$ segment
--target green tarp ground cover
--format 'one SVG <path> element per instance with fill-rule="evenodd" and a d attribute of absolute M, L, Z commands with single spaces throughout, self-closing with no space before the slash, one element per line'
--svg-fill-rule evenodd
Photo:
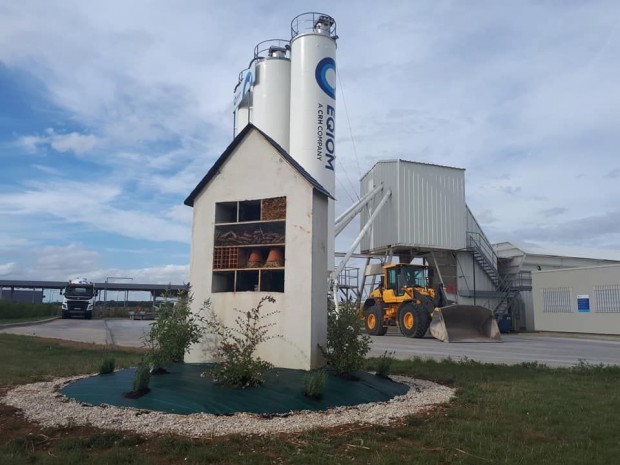
<path fill-rule="evenodd" d="M 232 389 L 214 384 L 209 378 L 199 376 L 211 366 L 206 364 L 179 364 L 168 368 L 170 374 L 151 376 L 150 393 L 138 399 L 125 399 L 123 393 L 131 390 L 136 368 L 121 370 L 111 374 L 94 376 L 71 383 L 61 390 L 62 394 L 82 402 L 95 405 L 102 404 L 160 411 L 169 413 L 186 414 L 202 412 L 223 415 L 245 412 L 261 414 L 281 414 L 298 410 L 322 410 L 337 406 L 349 406 L 372 402 L 386 401 L 408 391 L 408 386 L 362 372 L 356 373 L 360 381 L 346 380 L 329 375 L 323 399 L 318 401 L 305 397 L 303 391 L 304 371 L 277 368 L 270 370 L 263 385 L 247 389 Z"/>

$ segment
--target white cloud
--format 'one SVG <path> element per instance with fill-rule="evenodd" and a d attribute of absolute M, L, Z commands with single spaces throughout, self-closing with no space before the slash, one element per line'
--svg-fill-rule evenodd
<path fill-rule="evenodd" d="M 94 282 L 104 282 L 111 277 L 133 278 L 131 280 L 117 279 L 109 279 L 109 282 L 122 282 L 164 284 L 180 284 L 187 283 L 189 278 L 189 265 L 179 265 L 165 264 L 165 265 L 141 268 L 92 268 L 81 271 L 82 275 Z"/>
<path fill-rule="evenodd" d="M 0 264 L 0 276 L 10 276 L 16 268 L 16 263 L 14 262 L 8 262 L 10 263 Z"/>
<path fill-rule="evenodd" d="M 91 151 L 97 144 L 97 138 L 92 135 L 84 135 L 74 132 L 67 134 L 55 134 L 51 136 L 50 144 L 56 151 L 63 152 L 73 152 L 77 154 L 80 154 Z"/>
<path fill-rule="evenodd" d="M 29 240 L 23 237 L 23 230 L 20 228 L 15 226 L 12 228 L 6 228 L 6 231 L 0 231 L 0 252 L 22 248 L 28 247 L 30 244 Z"/>
<path fill-rule="evenodd" d="M 173 221 L 177 223 L 191 225 L 193 213 L 192 208 L 185 205 L 178 205 L 169 209 L 165 214 L 166 217 Z"/>
<path fill-rule="evenodd" d="M 45 142 L 43 137 L 35 136 L 23 136 L 18 139 L 17 143 L 22 147 L 29 153 L 36 153 L 39 145 Z"/>
<path fill-rule="evenodd" d="M 64 173 L 60 170 L 49 166 L 37 164 L 32 164 L 31 166 L 36 169 L 44 173 L 55 176 L 62 176 Z"/>
<path fill-rule="evenodd" d="M 314 8 L 332 13 L 338 22 L 338 103 L 337 176 L 339 212 L 354 199 L 359 177 L 380 159 L 402 158 L 467 168 L 467 202 L 495 241 L 510 240 L 520 233 L 548 238 L 550 229 L 568 241 L 620 246 L 620 239 L 612 234 L 620 186 L 617 182 L 620 109 L 620 48 L 617 22 L 620 6 L 617 2 L 578 3 L 546 2 L 427 2 L 317 2 Z M 248 64 L 255 44 L 270 37 L 288 37 L 290 19 L 306 8 L 303 2 L 249 2 L 240 9 L 208 2 L 185 3 L 181 8 L 168 2 L 149 1 L 90 3 L 66 0 L 54 2 L 9 2 L 0 17 L 0 62 L 38 77 L 49 99 L 70 116 L 72 130 L 63 131 L 61 123 L 49 132 L 23 135 L 18 142 L 31 153 L 45 146 L 69 156 L 105 153 L 88 159 L 100 165 L 87 182 L 29 184 L 26 188 L 0 194 L 0 213 L 25 223 L 27 218 L 47 218 L 139 239 L 188 242 L 190 209 L 180 204 L 232 138 L 231 96 L 238 72 Z M 587 217 L 597 221 L 599 228 L 588 236 L 569 232 Z"/>
<path fill-rule="evenodd" d="M 157 241 L 166 241 L 189 242 L 190 230 L 188 225 L 175 223 L 157 214 L 126 208 L 122 190 L 105 182 L 91 182 L 65 181 L 63 182 L 33 183 L 29 190 L 19 193 L 0 194 L 0 214 L 10 215 L 38 216 L 45 218 L 51 216 L 63 219 L 70 224 L 83 224 L 99 230 L 123 235 L 130 238 Z"/>
<path fill-rule="evenodd" d="M 70 244 L 65 246 L 49 246 L 43 247 L 37 250 L 38 253 L 33 257 L 33 267 L 36 272 L 36 276 L 47 276 L 47 278 L 37 278 L 40 279 L 52 279 L 67 280 L 84 274 L 97 265 L 101 257 L 99 253 L 88 249 L 83 244 Z"/>
<path fill-rule="evenodd" d="M 65 281 L 77 277 L 84 277 L 96 282 L 103 282 L 109 277 L 120 276 L 132 278 L 134 283 L 166 283 L 179 284 L 188 283 L 189 265 L 165 264 L 140 268 L 131 267 L 125 268 L 102 267 L 103 256 L 100 252 L 92 249 L 80 243 L 71 243 L 63 246 L 52 246 L 34 247 L 25 252 L 25 260 L 19 263 L 15 262 L 0 264 L 0 275 L 8 279 Z"/>
<path fill-rule="evenodd" d="M 92 151 L 97 145 L 99 140 L 96 136 L 89 134 L 86 135 L 75 132 L 64 134 L 59 134 L 49 127 L 45 132 L 45 136 L 23 136 L 18 139 L 17 143 L 31 153 L 35 153 L 42 146 L 49 146 L 56 151 L 61 153 L 72 152 L 79 155 Z"/>

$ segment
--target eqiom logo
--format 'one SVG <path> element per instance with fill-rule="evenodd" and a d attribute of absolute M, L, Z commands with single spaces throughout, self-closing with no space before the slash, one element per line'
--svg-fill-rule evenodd
<path fill-rule="evenodd" d="M 234 96 L 233 101 L 233 105 L 235 108 L 239 105 L 246 95 L 250 90 L 253 84 L 253 74 L 251 70 L 248 70 L 244 77 L 243 83 L 240 88 L 238 87 Z"/>
<path fill-rule="evenodd" d="M 243 86 L 242 93 L 242 97 L 245 96 L 252 86 L 253 82 L 253 73 L 249 70 L 246 74 Z"/>
<path fill-rule="evenodd" d="M 330 84 L 327 79 L 327 74 L 329 70 L 333 70 L 335 75 L 336 70 L 335 63 L 334 59 L 330 57 L 326 57 L 319 61 L 315 70 L 315 74 L 316 80 L 319 86 L 327 95 L 333 99 L 335 99 L 335 87 Z"/>

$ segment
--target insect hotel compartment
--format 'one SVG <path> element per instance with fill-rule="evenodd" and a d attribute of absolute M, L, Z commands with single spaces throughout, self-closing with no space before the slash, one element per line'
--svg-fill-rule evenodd
<path fill-rule="evenodd" d="M 249 291 L 284 292 L 286 225 L 286 196 L 264 199 L 217 203 L 215 215 L 212 292 L 245 292 Z"/>

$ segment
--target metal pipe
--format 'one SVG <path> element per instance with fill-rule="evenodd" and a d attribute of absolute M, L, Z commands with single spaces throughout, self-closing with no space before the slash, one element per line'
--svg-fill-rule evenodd
<path fill-rule="evenodd" d="M 365 286 L 367 274 L 366 276 L 366 270 L 370 263 L 370 257 L 367 257 L 366 260 L 364 268 L 363 276 L 362 277 L 362 281 L 359 285 L 358 290 L 358 296 L 356 302 L 356 308 L 359 308 L 363 294 L 362 296 Z"/>
<path fill-rule="evenodd" d="M 377 206 L 353 243 L 351 247 L 336 269 L 332 275 L 332 280 L 337 281 L 338 277 L 342 271 L 353 254 L 353 252 L 359 244 L 372 225 L 378 214 L 385 204 L 388 201 L 392 193 L 389 188 Z"/>
<path fill-rule="evenodd" d="M 475 260 L 474 251 L 472 251 L 472 263 L 473 283 L 473 289 L 474 305 L 476 305 L 476 273 L 475 266 L 476 262 Z"/>
<path fill-rule="evenodd" d="M 435 269 L 439 277 L 439 280 L 442 286 L 444 286 L 444 283 L 443 278 L 436 259 L 435 255 L 433 251 L 431 251 L 431 256 L 433 260 Z"/>
<path fill-rule="evenodd" d="M 370 200 L 374 199 L 375 195 L 383 189 L 383 185 L 379 185 L 374 188 L 351 206 L 335 220 L 335 229 L 334 233 L 336 237 L 357 215 Z"/>

